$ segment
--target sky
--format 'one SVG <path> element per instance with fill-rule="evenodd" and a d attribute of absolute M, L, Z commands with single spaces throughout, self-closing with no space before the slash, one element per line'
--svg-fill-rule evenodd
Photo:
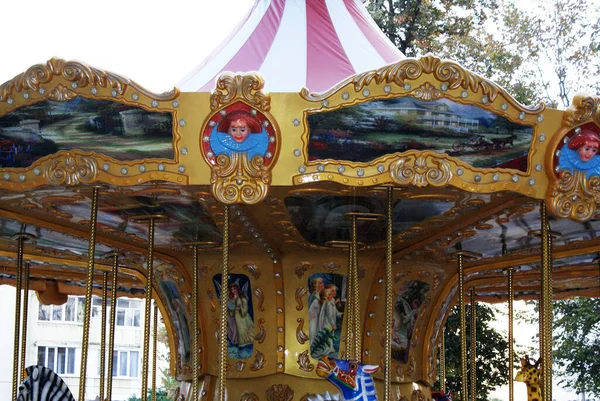
<path fill-rule="evenodd" d="M 254 0 L 104 0 L 100 2 L 85 0 L 71 0 L 51 2 L 38 0 L 4 1 L 0 2 L 0 14 L 2 18 L 2 55 L 0 59 L 0 85 L 36 64 L 44 63 L 53 57 L 69 60 L 81 61 L 91 66 L 129 78 L 152 92 L 161 93 L 170 90 L 211 52 L 237 25 L 254 4 Z"/>

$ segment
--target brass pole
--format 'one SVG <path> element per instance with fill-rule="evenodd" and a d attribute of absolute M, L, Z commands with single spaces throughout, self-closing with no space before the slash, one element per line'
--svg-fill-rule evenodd
<path fill-rule="evenodd" d="M 219 363 L 218 391 L 218 401 L 226 401 L 226 371 L 228 354 L 227 341 L 227 308 L 228 286 L 229 256 L 229 206 L 224 204 L 223 225 L 222 265 L 220 310 Z"/>
<path fill-rule="evenodd" d="M 146 218 L 148 222 L 148 250 L 147 273 L 147 278 L 145 290 L 146 294 L 145 301 L 144 336 L 143 351 L 141 401 L 147 401 L 148 385 L 148 369 L 149 361 L 151 312 L 152 290 L 153 289 L 152 284 L 154 280 L 153 263 L 154 239 L 154 234 L 155 218 L 159 216 L 148 216 Z"/>
<path fill-rule="evenodd" d="M 21 364 L 20 373 L 21 375 L 20 380 L 21 382 L 25 380 L 26 370 L 26 340 L 27 334 L 28 312 L 29 281 L 30 264 L 27 261 L 24 266 L 24 276 L 23 299 L 23 315 L 22 326 L 21 349 Z"/>
<path fill-rule="evenodd" d="M 100 352 L 100 389 L 99 394 L 100 396 L 100 400 L 104 400 L 105 377 L 106 355 L 106 333 L 107 313 L 106 309 L 107 297 L 107 272 L 103 270 L 102 275 L 102 298 L 101 321 L 101 329 Z"/>
<path fill-rule="evenodd" d="M 460 336 L 461 344 L 460 342 L 461 354 L 461 397 L 464 401 L 468 401 L 467 370 L 467 348 L 466 325 L 464 290 L 464 265 L 463 256 L 460 252 L 458 255 L 459 283 L 459 304 L 460 326 Z"/>
<path fill-rule="evenodd" d="M 548 216 L 546 208 L 546 202 L 542 200 L 540 206 L 542 241 L 542 289 L 540 315 L 542 318 L 542 330 L 539 336 L 544 340 L 541 343 L 540 355 L 542 356 L 542 380 L 543 396 L 545 400 L 552 401 L 552 350 L 553 346 L 552 337 L 553 310 L 552 299 L 552 238 L 550 234 Z"/>
<path fill-rule="evenodd" d="M 476 400 L 476 338 L 476 314 L 475 291 L 472 287 L 470 293 L 471 318 L 470 327 L 471 331 L 470 356 L 470 363 L 471 393 L 471 400 L 474 401 Z"/>
<path fill-rule="evenodd" d="M 115 320 L 116 314 L 117 285 L 118 263 L 118 258 L 119 256 L 117 250 L 111 254 L 113 261 L 112 271 L 111 292 L 110 311 L 109 334 L 109 338 L 108 357 L 109 355 L 107 374 L 108 372 L 107 391 L 107 400 L 112 400 L 112 385 L 114 356 L 113 358 L 114 350 Z"/>
<path fill-rule="evenodd" d="M 198 244 L 193 245 L 193 263 L 192 267 L 193 271 L 192 305 L 192 359 L 193 363 L 192 398 L 193 401 L 198 401 L 198 387 L 199 383 L 198 372 L 198 317 Z M 223 297 L 223 288 L 222 286 L 221 297 Z"/>
<path fill-rule="evenodd" d="M 12 387 L 13 399 L 17 398 L 18 381 L 20 377 L 18 370 L 19 368 L 19 350 L 20 328 L 21 306 L 21 289 L 23 254 L 23 238 L 18 238 L 18 251 L 17 256 L 16 279 L 16 293 L 14 327 L 14 344 L 13 348 L 14 352 L 13 369 L 13 385 Z"/>
<path fill-rule="evenodd" d="M 446 327 L 442 328 L 442 333 L 440 347 L 440 390 L 445 393 L 446 391 L 446 374 L 445 351 L 445 331 Z"/>
<path fill-rule="evenodd" d="M 346 328 L 346 349 L 345 351 L 346 359 L 353 359 L 355 342 L 354 339 L 354 319 L 353 310 L 354 300 L 352 295 L 353 293 L 353 268 L 354 260 L 353 243 L 351 240 L 348 246 L 348 271 L 347 275 L 346 302 L 345 308 Z"/>
<path fill-rule="evenodd" d="M 392 267 L 393 239 L 393 217 L 392 210 L 393 188 L 388 186 L 387 192 L 386 251 L 385 284 L 385 342 L 384 365 L 384 401 L 391 401 L 391 379 L 392 357 L 391 346 L 392 330 L 393 308 L 393 274 Z"/>
<path fill-rule="evenodd" d="M 80 372 L 79 393 L 79 401 L 85 401 L 85 392 L 87 373 L 87 368 L 89 341 L 90 320 L 91 314 L 92 293 L 94 269 L 95 246 L 96 238 L 96 227 L 98 207 L 98 199 L 99 187 L 94 187 L 92 197 L 90 225 L 90 234 L 88 246 L 88 266 L 86 281 L 85 306 L 81 358 Z"/>
<path fill-rule="evenodd" d="M 158 315 L 158 306 L 155 300 L 154 302 L 154 306 L 153 327 L 153 355 L 152 386 L 152 401 L 156 401 L 157 396 L 156 379 L 157 365 L 156 367 L 157 361 L 157 337 Z"/>
<path fill-rule="evenodd" d="M 513 270 L 512 268 L 508 268 L 508 316 L 509 320 L 508 335 L 508 358 L 509 362 L 508 371 L 509 397 L 509 401 L 514 401 L 514 387 L 513 370 L 514 348 L 513 346 L 514 342 L 514 328 L 513 324 L 514 304 L 514 293 Z"/>
<path fill-rule="evenodd" d="M 361 343 L 362 337 L 361 330 L 360 307 L 360 292 L 358 268 L 357 241 L 357 237 L 356 216 L 352 215 L 352 251 L 353 255 L 352 260 L 353 264 L 352 269 L 353 284 L 352 286 L 353 294 L 352 292 L 353 302 L 353 326 L 354 344 L 353 349 L 354 355 L 352 359 L 362 361 L 362 356 Z"/>

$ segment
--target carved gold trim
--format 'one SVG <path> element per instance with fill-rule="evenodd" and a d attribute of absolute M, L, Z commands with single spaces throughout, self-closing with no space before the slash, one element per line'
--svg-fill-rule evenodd
<path fill-rule="evenodd" d="M 418 187 L 430 185 L 435 186 L 446 186 L 452 177 L 452 170 L 449 162 L 443 159 L 438 158 L 428 152 L 424 153 L 403 157 L 394 162 L 390 166 L 390 175 L 394 182 L 403 185 L 411 184 Z"/>
<path fill-rule="evenodd" d="M 296 310 L 300 311 L 303 309 L 303 305 L 302 298 L 307 294 L 307 290 L 303 287 L 301 286 L 296 289 L 295 294 L 295 299 L 297 303 Z"/>
<path fill-rule="evenodd" d="M 216 165 L 212 167 L 211 176 L 212 192 L 214 197 L 224 204 L 244 203 L 249 204 L 255 204 L 262 201 L 267 195 L 272 176 L 270 171 L 264 164 L 264 159 L 260 156 L 256 156 L 249 160 L 246 153 L 240 153 L 234 152 L 231 161 L 228 156 L 224 154 L 217 156 L 216 161 Z"/>
<path fill-rule="evenodd" d="M 259 397 L 254 393 L 249 391 L 243 392 L 240 398 L 240 401 L 259 401 Z"/>
<path fill-rule="evenodd" d="M 71 100 L 77 96 L 77 94 L 65 86 L 59 83 L 55 88 L 51 90 L 48 96 L 51 100 L 57 101 L 61 102 Z"/>
<path fill-rule="evenodd" d="M 414 96 L 415 98 L 428 101 L 429 100 L 433 100 L 438 99 L 442 97 L 442 93 L 440 89 L 438 89 L 434 86 L 428 82 L 413 90 L 410 94 Z"/>
<path fill-rule="evenodd" d="M 260 311 L 264 311 L 265 310 L 263 305 L 264 303 L 264 292 L 258 287 L 257 287 L 253 290 L 253 294 L 257 297 L 258 301 L 258 308 Z"/>
<path fill-rule="evenodd" d="M 274 384 L 266 390 L 267 401 L 291 401 L 294 395 L 294 391 L 287 385 L 283 384 Z"/>
<path fill-rule="evenodd" d="M 66 152 L 59 158 L 54 158 L 46 162 L 43 171 L 44 178 L 54 185 L 71 185 L 88 184 L 94 182 L 98 175 L 98 164 L 96 159 L 87 155 L 77 154 Z"/>
<path fill-rule="evenodd" d="M 308 355 L 308 350 L 304 351 L 298 355 L 298 357 L 297 361 L 300 369 L 304 371 L 309 372 L 313 370 L 314 369 L 314 365 L 310 363 L 310 359 Z"/>
<path fill-rule="evenodd" d="M 259 328 L 259 332 L 255 334 L 255 340 L 259 343 L 263 343 L 266 337 L 266 331 L 264 326 L 265 320 L 266 319 L 260 318 L 259 317 L 258 324 Z"/>
<path fill-rule="evenodd" d="M 572 127 L 580 124 L 590 119 L 594 119 L 596 123 L 600 125 L 600 97 L 594 97 L 582 93 L 578 93 L 573 97 L 572 105 L 568 107 L 563 116 L 563 125 L 567 127 Z"/>
<path fill-rule="evenodd" d="M 402 88 L 407 81 L 416 80 L 424 74 L 432 75 L 433 78 L 441 83 L 446 83 L 450 91 L 461 88 L 470 90 L 475 93 L 479 92 L 486 96 L 493 102 L 499 95 L 518 110 L 533 114 L 541 113 L 545 109 L 545 105 L 541 104 L 534 106 L 528 107 L 521 104 L 496 84 L 466 69 L 455 62 L 441 59 L 431 55 L 427 55 L 418 59 L 408 58 L 382 68 L 355 75 L 325 93 L 314 95 L 304 88 L 300 93 L 301 97 L 309 101 L 321 101 L 327 98 L 344 86 L 352 83 L 356 92 L 360 92 L 366 86 L 373 82 L 377 84 L 388 83 L 393 83 Z"/>
<path fill-rule="evenodd" d="M 270 96 L 263 93 L 262 90 L 264 86 L 264 80 L 258 73 L 250 73 L 239 75 L 227 72 L 221 75 L 218 79 L 214 93 L 211 96 L 210 102 L 211 110 L 216 110 L 238 99 L 242 100 L 246 103 L 263 111 L 270 111 Z"/>
<path fill-rule="evenodd" d="M 131 80 L 112 73 L 91 67 L 83 63 L 76 61 L 68 61 L 56 58 L 52 58 L 44 64 L 38 64 L 31 67 L 23 73 L 8 81 L 0 86 L 0 101 L 4 101 L 13 94 L 26 90 L 30 90 L 42 94 L 44 91 L 42 86 L 52 81 L 55 77 L 59 77 L 73 83 L 73 87 L 78 88 L 89 86 L 96 86 L 104 88 L 112 88 L 120 95 L 124 94 L 128 87 L 132 87 L 137 91 L 151 98 L 158 100 L 171 100 L 175 98 L 179 95 L 179 90 L 175 88 L 171 92 L 166 92 L 160 95 L 152 93 Z M 55 88 L 50 89 L 51 92 L 57 90 L 56 94 L 62 91 L 57 89 L 60 85 Z"/>
<path fill-rule="evenodd" d="M 245 264 L 243 267 L 243 269 L 247 270 L 250 274 L 257 281 L 261 274 L 260 269 L 259 267 L 253 264 Z"/>
<path fill-rule="evenodd" d="M 299 344 L 304 344 L 309 339 L 307 335 L 303 332 L 303 329 L 304 319 L 298 317 L 297 322 L 298 324 L 296 332 L 296 338 Z"/>
<path fill-rule="evenodd" d="M 580 222 L 587 221 L 595 215 L 596 211 L 596 204 L 600 202 L 600 177 L 597 176 L 587 177 L 586 172 L 578 171 L 571 172 L 564 169 L 550 195 L 550 212 L 559 217 L 564 218 L 569 218 Z"/>
<path fill-rule="evenodd" d="M 264 354 L 257 350 L 255 354 L 255 358 L 250 367 L 250 371 L 255 371 L 259 370 L 263 368 L 266 361 L 265 362 Z"/>
<path fill-rule="evenodd" d="M 295 274 L 299 277 L 297 278 L 302 279 L 303 276 L 306 271 L 313 268 L 313 264 L 309 262 L 300 262 L 300 264 L 295 267 Z M 294 225 L 288 222 L 288 226 L 291 226 L 290 229 L 296 230 Z"/>

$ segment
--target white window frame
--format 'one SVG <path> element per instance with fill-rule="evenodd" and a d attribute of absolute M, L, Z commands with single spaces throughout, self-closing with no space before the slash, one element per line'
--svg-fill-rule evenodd
<path fill-rule="evenodd" d="M 136 379 L 141 377 L 141 360 L 140 349 L 115 349 L 113 352 L 113 378 L 127 378 Z M 123 373 L 123 358 L 126 358 L 124 365 L 125 373 Z M 135 365 L 131 363 L 134 359 L 137 361 Z M 100 373 L 99 361 L 97 372 Z M 131 371 L 135 368 L 135 372 Z"/>
<path fill-rule="evenodd" d="M 36 355 L 37 363 L 47 367 L 54 371 L 56 373 L 62 376 L 74 376 L 78 374 L 77 367 L 77 348 L 75 347 L 44 345 L 37 345 Z M 65 361 L 63 367 L 63 371 L 60 370 L 58 365 L 59 359 L 59 350 L 64 348 L 65 356 Z M 40 352 L 42 348 L 44 352 L 43 361 L 40 361 Z M 70 357 L 72 364 L 71 369 L 69 369 L 69 361 Z M 51 364 L 49 362 L 50 355 L 53 360 Z M 52 354 L 50 350 L 53 350 Z"/>

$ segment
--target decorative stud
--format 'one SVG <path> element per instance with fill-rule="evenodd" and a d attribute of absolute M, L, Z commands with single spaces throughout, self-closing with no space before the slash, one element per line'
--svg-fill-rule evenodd
<path fill-rule="evenodd" d="M 377 170 L 379 173 L 383 173 L 385 169 L 385 168 L 383 165 L 379 165 L 377 166 Z"/>
<path fill-rule="evenodd" d="M 406 90 L 407 91 L 411 89 L 411 85 L 409 83 L 405 83 L 403 87 L 405 91 Z"/>
<path fill-rule="evenodd" d="M 139 100 L 139 95 L 137 93 L 133 93 L 131 97 L 132 97 L 132 100 L 137 101 Z"/>
<path fill-rule="evenodd" d="M 337 171 L 341 174 L 345 172 L 345 167 L 343 166 L 338 166 Z"/>
<path fill-rule="evenodd" d="M 327 99 L 324 99 L 322 102 L 322 106 L 324 107 L 328 107 L 329 105 L 329 103 Z"/>
<path fill-rule="evenodd" d="M 72 89 L 76 89 L 78 86 L 76 82 L 72 82 L 71 85 L 71 87 Z"/>
<path fill-rule="evenodd" d="M 480 176 L 482 175 L 476 174 L 474 177 L 475 182 L 480 182 L 482 177 Z"/>
<path fill-rule="evenodd" d="M 164 171 L 165 169 L 165 165 L 163 163 L 159 163 L 161 164 L 158 164 L 158 170 L 160 171 Z"/>
<path fill-rule="evenodd" d="M 507 103 L 503 103 L 501 106 L 501 109 L 505 111 L 509 108 L 508 107 Z"/>
<path fill-rule="evenodd" d="M 158 107 L 159 103 L 157 100 L 152 100 L 151 104 L 153 108 L 154 106 L 155 108 Z"/>
<path fill-rule="evenodd" d="M 303 165 L 301 165 L 298 169 L 299 172 L 303 174 L 304 173 L 306 172 L 306 167 Z"/>
<path fill-rule="evenodd" d="M 182 147 L 181 152 L 182 155 L 187 155 L 188 153 L 188 151 L 187 147 Z"/>
<path fill-rule="evenodd" d="M 102 168 L 104 171 L 108 171 L 110 166 L 108 165 L 110 164 L 103 164 Z"/>
<path fill-rule="evenodd" d="M 30 95 L 28 92 L 24 92 L 23 95 L 24 99 L 27 99 L 25 100 L 29 99 Z"/>
<path fill-rule="evenodd" d="M 98 93 L 98 89 L 96 87 L 92 87 L 91 89 L 91 93 L 94 95 L 97 95 Z"/>
<path fill-rule="evenodd" d="M 186 170 L 186 168 L 182 165 L 181 164 L 178 168 L 178 170 L 180 173 L 184 173 Z"/>
<path fill-rule="evenodd" d="M 464 172 L 465 171 L 461 168 L 458 168 L 456 171 L 456 172 L 458 176 L 462 176 Z"/>
<path fill-rule="evenodd" d="M 118 93 L 114 88 L 112 91 L 111 89 L 111 96 L 116 97 Z"/>
<path fill-rule="evenodd" d="M 321 164 L 320 163 L 317 167 L 317 169 L 319 172 L 323 172 L 325 170 L 325 166 Z"/>
<path fill-rule="evenodd" d="M 499 174 L 498 173 L 494 173 L 492 177 L 493 182 L 494 181 L 498 181 L 499 177 Z"/>
<path fill-rule="evenodd" d="M 300 124 L 300 120 L 296 118 L 295 118 L 292 120 L 292 124 L 295 126 L 299 126 Z"/>
<path fill-rule="evenodd" d="M 146 169 L 145 165 L 140 165 L 139 168 L 140 172 L 142 172 L 142 173 L 146 171 Z"/>
<path fill-rule="evenodd" d="M 391 92 L 391 86 L 389 85 L 385 85 L 383 89 L 384 89 L 384 92 L 389 93 Z"/>
<path fill-rule="evenodd" d="M 540 134 L 539 138 L 540 142 L 544 142 L 546 138 L 545 134 L 541 133 L 543 134 Z"/>
<path fill-rule="evenodd" d="M 362 92 L 362 94 L 364 97 L 368 97 L 370 94 L 370 93 L 369 89 L 364 89 Z"/>
<path fill-rule="evenodd" d="M 526 116 L 525 112 L 520 112 L 519 114 L 519 118 L 520 120 L 524 120 Z"/>
<path fill-rule="evenodd" d="M 535 184 L 535 180 L 534 178 L 530 178 L 528 182 L 530 186 L 536 185 Z"/>
<path fill-rule="evenodd" d="M 460 95 L 462 99 L 463 98 L 467 98 L 468 96 L 468 92 L 465 90 L 463 90 Z"/>
<path fill-rule="evenodd" d="M 46 92 L 46 90 L 42 87 L 40 87 L 38 91 L 41 95 L 44 95 Z"/>
<path fill-rule="evenodd" d="M 175 109 L 176 108 L 179 106 L 179 102 L 178 100 L 174 100 L 172 103 L 172 105 Z"/>
<path fill-rule="evenodd" d="M 516 183 L 517 181 L 518 183 L 519 177 L 518 175 L 517 175 L 513 175 L 512 177 L 512 181 Z"/>
<path fill-rule="evenodd" d="M 128 174 L 128 169 L 126 168 L 122 168 L 121 170 L 121 174 L 126 175 Z"/>
<path fill-rule="evenodd" d="M 537 171 L 541 171 L 542 169 L 542 165 L 540 164 L 536 164 L 535 166 L 535 170 Z"/>
<path fill-rule="evenodd" d="M 347 100 L 349 99 L 349 93 L 347 92 L 343 92 L 342 95 L 342 99 Z"/>
<path fill-rule="evenodd" d="M 39 168 L 35 167 L 33 171 L 36 176 L 39 176 L 41 172 Z"/>
<path fill-rule="evenodd" d="M 293 155 L 297 157 L 301 156 L 302 153 L 300 149 L 295 149 L 293 153 L 295 154 Z"/>
<path fill-rule="evenodd" d="M 184 119 L 180 119 L 179 121 L 179 125 L 182 127 L 186 126 L 186 120 Z"/>
<path fill-rule="evenodd" d="M 26 180 L 26 175 L 24 174 L 20 174 L 19 177 L 20 181 L 22 181 L 22 182 Z"/>
<path fill-rule="evenodd" d="M 440 88 L 442 91 L 446 91 L 448 88 L 448 87 L 447 83 L 442 83 L 440 86 Z"/>
<path fill-rule="evenodd" d="M 15 102 L 14 101 L 12 98 L 8 98 L 7 101 L 8 104 L 11 105 Z"/>
<path fill-rule="evenodd" d="M 540 114 L 540 115 L 537 116 L 536 119 L 538 123 L 539 123 L 543 122 L 544 118 L 544 116 Z"/>
<path fill-rule="evenodd" d="M 481 101 L 483 104 L 487 104 L 488 102 L 488 98 L 487 96 L 483 96 L 481 100 Z"/>
<path fill-rule="evenodd" d="M 360 167 L 357 171 L 357 175 L 361 177 L 364 175 L 364 170 L 361 168 Z"/>

